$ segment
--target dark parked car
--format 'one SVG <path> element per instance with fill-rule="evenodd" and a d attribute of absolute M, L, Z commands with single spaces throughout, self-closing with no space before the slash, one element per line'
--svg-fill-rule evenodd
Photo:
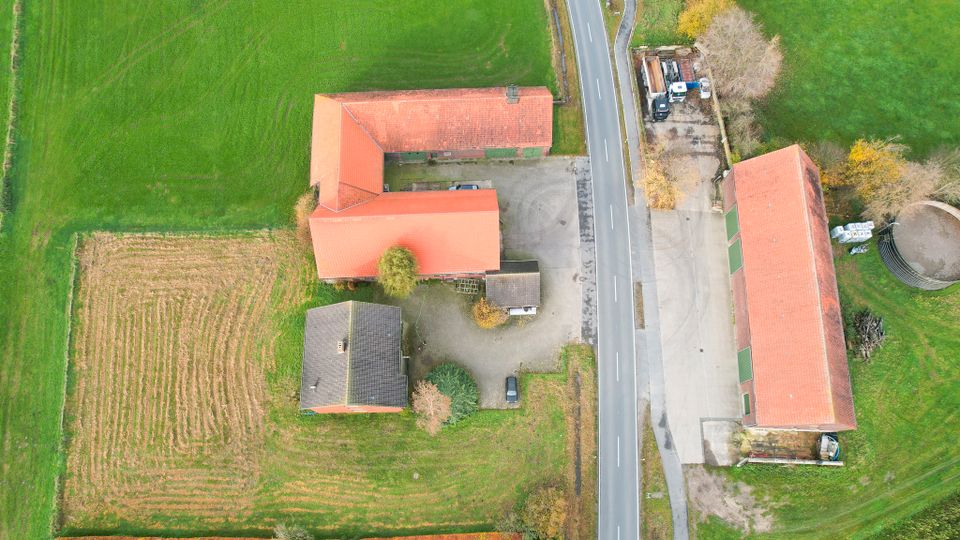
<path fill-rule="evenodd" d="M 517 378 L 514 376 L 508 376 L 506 379 L 506 393 L 505 397 L 507 403 L 517 403 L 519 399 Z"/>
<path fill-rule="evenodd" d="M 481 188 L 475 184 L 460 184 L 454 185 L 449 187 L 448 190 L 478 190 Z"/>

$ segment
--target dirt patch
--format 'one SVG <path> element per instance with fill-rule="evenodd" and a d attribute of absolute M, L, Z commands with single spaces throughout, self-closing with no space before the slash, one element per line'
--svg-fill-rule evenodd
<path fill-rule="evenodd" d="M 104 513 L 130 521 L 149 522 L 150 516 L 187 510 L 191 514 L 215 519 L 227 515 L 245 515 L 254 504 L 252 489 L 259 477 L 258 451 L 263 445 L 266 401 L 265 372 L 273 362 L 273 343 L 278 332 L 271 320 L 271 302 L 290 303 L 299 287 L 280 287 L 279 275 L 301 260 L 293 233 L 261 233 L 239 236 L 119 235 L 96 233 L 83 240 L 78 250 L 79 278 L 74 311 L 75 329 L 71 370 L 73 385 L 67 405 L 69 435 L 67 466 L 63 490 L 62 524 L 79 529 L 90 523 L 101 524 Z"/>
<path fill-rule="evenodd" d="M 689 500 L 702 522 L 711 514 L 747 533 L 759 533 L 771 531 L 773 524 L 773 520 L 768 511 L 752 494 L 753 488 L 741 482 L 733 483 L 718 475 L 712 473 L 702 466 L 694 465 L 685 468 L 685 475 Z"/>
<path fill-rule="evenodd" d="M 763 457 L 793 459 L 819 459 L 818 448 L 820 433 L 815 432 L 750 429 L 746 429 L 742 432 L 740 448 L 742 454 L 752 457 Z"/>
<path fill-rule="evenodd" d="M 642 283 L 638 281 L 634 283 L 635 324 L 637 329 L 644 329 L 645 327 L 644 309 Z"/>

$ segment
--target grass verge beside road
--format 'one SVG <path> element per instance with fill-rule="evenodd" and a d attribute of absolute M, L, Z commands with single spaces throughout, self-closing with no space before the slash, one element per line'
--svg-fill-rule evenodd
<path fill-rule="evenodd" d="M 641 465 L 642 469 L 642 494 L 641 507 L 642 539 L 647 540 L 667 540 L 673 538 L 672 512 L 669 495 L 661 459 L 647 408 L 644 424 L 645 428 L 642 438 Z"/>
<path fill-rule="evenodd" d="M 561 367 L 566 371 L 567 393 L 565 415 L 567 426 L 568 475 L 567 486 L 569 496 L 568 539 L 591 540 L 597 537 L 598 517 L 598 431 L 596 361 L 593 349 L 586 345 L 567 345 L 561 351 Z"/>
<path fill-rule="evenodd" d="M 887 137 L 898 135 L 921 157 L 941 145 L 960 146 L 960 130 L 956 121 L 960 114 L 960 101 L 954 98 L 956 74 L 960 68 L 960 56 L 951 52 L 960 48 L 960 26 L 951 22 L 960 20 L 960 3 L 929 0 L 911 2 L 860 0 L 825 2 L 818 0 L 796 0 L 789 2 L 773 2 L 765 0 L 738 0 L 739 5 L 757 14 L 767 35 L 780 34 L 785 60 L 781 78 L 763 109 L 763 124 L 768 135 L 780 137 L 789 142 L 831 140 L 846 146 L 861 137 Z"/>
<path fill-rule="evenodd" d="M 554 0 L 560 25 L 566 68 L 566 78 L 568 90 L 566 104 L 555 106 L 554 113 L 554 128 L 552 153 L 562 155 L 583 155 L 586 151 L 585 128 L 581 99 L 580 80 L 577 69 L 577 61 L 573 39 L 573 34 L 569 19 L 569 10 L 566 4 L 567 0 Z M 551 20 L 551 27 L 555 29 L 555 21 Z M 559 64 L 555 69 L 560 70 Z M 562 85 L 562 80 L 557 82 Z"/>
<path fill-rule="evenodd" d="M 28 1 L 24 7 L 20 75 L 24 81 L 19 98 L 17 139 L 8 188 L 14 210 L 6 215 L 0 248 L 0 461 L 4 472 L 0 504 L 0 531 L 11 539 L 48 537 L 56 507 L 56 478 L 64 466 L 59 421 L 63 399 L 67 315 L 72 234 L 85 231 L 217 231 L 288 226 L 294 202 L 307 187 L 312 93 L 354 90 L 488 86 L 508 84 L 557 86 L 550 59 L 547 13 L 541 0 L 495 0 L 469 4 L 408 0 L 358 8 L 355 3 L 332 3 L 323 10 L 304 10 L 291 2 L 200 2 L 152 0 L 146 3 Z M 4 2 L 0 21 L 12 9 Z"/>
<path fill-rule="evenodd" d="M 960 317 L 960 287 L 933 293 L 910 289 L 895 279 L 881 262 L 874 244 L 868 254 L 855 256 L 841 254 L 837 261 L 837 271 L 846 322 L 857 309 L 867 308 L 884 318 L 887 340 L 868 363 L 851 359 L 850 367 L 859 429 L 841 434 L 845 464 L 843 468 L 800 467 L 792 468 L 756 465 L 721 470 L 735 480 L 750 484 L 760 498 L 769 497 L 774 503 L 775 537 L 865 537 L 906 520 L 955 492 L 960 476 L 960 449 L 955 441 L 960 430 L 960 375 L 960 337 L 955 326 Z"/>

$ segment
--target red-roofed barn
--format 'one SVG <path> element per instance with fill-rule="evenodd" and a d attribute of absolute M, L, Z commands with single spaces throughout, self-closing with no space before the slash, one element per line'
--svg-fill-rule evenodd
<path fill-rule="evenodd" d="M 827 431 L 853 430 L 856 424 L 834 265 L 818 170 L 800 147 L 796 145 L 735 164 L 723 185 L 730 268 L 735 308 L 736 338 L 744 425 L 764 428 Z"/>
<path fill-rule="evenodd" d="M 318 189 L 318 206 L 308 220 L 320 279 L 362 279 L 376 277 L 376 262 L 386 249 L 398 245 L 408 248 L 416 255 L 422 276 L 480 275 L 500 268 L 499 210 L 495 190 L 383 193 L 384 160 L 416 161 L 443 159 L 539 157 L 547 154 L 552 144 L 552 95 L 546 87 L 511 88 L 428 90 L 315 95 L 310 173 L 310 184 Z"/>

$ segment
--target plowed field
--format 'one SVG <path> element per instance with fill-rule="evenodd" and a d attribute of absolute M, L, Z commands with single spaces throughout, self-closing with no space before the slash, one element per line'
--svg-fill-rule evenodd
<path fill-rule="evenodd" d="M 272 303 L 289 304 L 296 280 L 278 279 L 281 270 L 298 257 L 288 236 L 199 237 L 95 234 L 82 242 L 78 256 L 80 270 L 75 311 L 76 321 L 72 372 L 75 383 L 68 405 L 70 439 L 64 493 L 63 517 L 69 526 L 84 526 L 92 515 L 100 525 L 104 513 L 125 519 L 183 512 L 210 519 L 249 515 L 259 477 L 258 450 L 263 446 L 266 391 L 265 372 L 273 361 L 272 345 L 277 334 Z"/>

